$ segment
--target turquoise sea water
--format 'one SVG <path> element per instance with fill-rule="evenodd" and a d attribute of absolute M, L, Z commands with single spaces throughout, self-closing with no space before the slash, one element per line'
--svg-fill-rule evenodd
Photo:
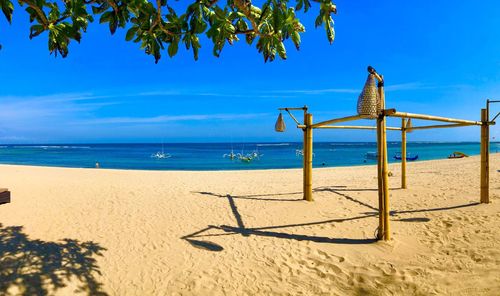
<path fill-rule="evenodd" d="M 155 159 L 150 156 L 162 149 L 162 144 L 94 144 L 42 145 L 6 145 L 0 146 L 0 164 L 10 164 L 69 167 L 88 168 L 95 167 L 95 163 L 99 162 L 101 168 L 155 170 L 238 170 L 288 168 L 300 168 L 302 163 L 302 156 L 296 154 L 296 149 L 302 149 L 302 143 L 286 142 L 282 143 L 214 143 L 164 144 L 164 151 L 172 156 L 166 159 Z M 314 144 L 314 152 L 313 167 L 349 166 L 374 164 L 375 160 L 365 158 L 366 153 L 376 151 L 376 143 L 321 142 Z M 413 155 L 418 154 L 419 160 L 444 159 L 454 151 L 460 151 L 470 155 L 479 155 L 479 143 L 431 143 L 413 142 L 407 144 L 407 151 Z M 230 153 L 232 149 L 236 153 L 246 154 L 256 151 L 261 155 L 259 159 L 255 159 L 248 163 L 223 157 L 223 154 Z M 400 142 L 389 142 L 388 147 L 391 162 L 396 162 L 391 156 L 400 151 Z M 495 152 L 500 149 L 500 144 L 491 143 L 491 151 Z"/>

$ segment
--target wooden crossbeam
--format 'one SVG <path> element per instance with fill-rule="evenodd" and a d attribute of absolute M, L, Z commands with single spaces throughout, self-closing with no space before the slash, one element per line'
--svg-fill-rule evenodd
<path fill-rule="evenodd" d="M 320 126 L 315 128 L 322 129 L 351 129 L 370 130 L 375 130 L 378 128 L 375 126 L 339 126 L 333 125 L 335 126 L 328 125 L 324 125 L 326 126 Z M 388 131 L 389 130 L 401 131 L 401 128 L 393 127 L 387 127 Z"/>
<path fill-rule="evenodd" d="M 350 116 L 339 118 L 328 120 L 314 124 L 313 123 L 312 128 L 318 128 L 318 127 L 330 124 L 338 123 L 342 122 L 351 121 L 362 119 L 367 119 L 363 116 L 359 115 L 352 115 L 354 116 Z"/>
<path fill-rule="evenodd" d="M 460 123 L 456 124 L 452 124 L 438 125 L 420 126 L 408 128 L 407 131 L 420 130 L 430 129 L 441 128 L 452 128 L 457 127 L 472 126 L 472 124 L 469 124 Z"/>
<path fill-rule="evenodd" d="M 435 116 L 421 114 L 417 114 L 404 112 L 395 112 L 391 114 L 386 115 L 390 117 L 411 118 L 425 120 L 437 121 L 462 124 L 473 125 L 482 125 L 482 121 L 477 121 L 458 119 L 450 118 Z"/>

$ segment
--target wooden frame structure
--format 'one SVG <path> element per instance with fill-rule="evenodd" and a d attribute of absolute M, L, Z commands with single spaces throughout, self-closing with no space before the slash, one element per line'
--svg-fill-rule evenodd
<path fill-rule="evenodd" d="M 481 162 L 480 193 L 480 203 L 489 203 L 489 126 L 495 124 L 494 120 L 500 115 L 500 112 L 490 122 L 489 117 L 489 103 L 500 102 L 487 100 L 487 109 L 481 109 L 481 120 L 477 121 L 451 118 L 420 114 L 399 112 L 395 109 L 385 109 L 384 79 L 372 67 L 368 67 L 368 71 L 375 76 L 378 81 L 377 90 L 380 101 L 380 110 L 376 117 L 376 127 L 366 126 L 334 125 L 341 123 L 364 119 L 373 119 L 360 115 L 356 115 L 332 119 L 313 124 L 313 115 L 308 112 L 308 106 L 296 108 L 281 108 L 277 110 L 288 112 L 299 128 L 303 130 L 303 194 L 304 200 L 313 201 L 312 186 L 313 129 L 344 129 L 377 130 L 377 157 L 379 216 L 378 239 L 389 240 L 391 236 L 389 219 L 390 215 L 388 173 L 387 130 L 401 131 L 401 188 L 407 189 L 406 174 L 406 140 L 407 132 L 439 128 L 449 128 L 469 126 L 481 126 L 481 144 L 480 148 Z M 411 119 L 434 121 L 445 123 L 437 125 L 428 125 L 413 127 L 410 122 Z M 387 116 L 401 118 L 401 127 L 386 127 Z M 302 110 L 304 114 L 304 120 L 301 124 L 292 114 L 292 110 Z"/>

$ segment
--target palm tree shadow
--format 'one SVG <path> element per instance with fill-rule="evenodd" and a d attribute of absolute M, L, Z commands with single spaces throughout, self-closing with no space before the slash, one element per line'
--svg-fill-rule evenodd
<path fill-rule="evenodd" d="M 101 274 L 95 256 L 101 256 L 105 249 L 95 242 L 81 242 L 71 239 L 65 239 L 59 242 L 49 242 L 36 239 L 31 239 L 23 231 L 23 226 L 15 226 L 3 227 L 0 223 L 0 295 L 10 295 L 15 290 L 17 295 L 52 295 L 58 290 L 65 287 L 70 280 L 78 279 L 79 285 L 75 293 L 103 296 L 107 295 L 102 289 L 102 284 L 97 281 L 96 276 Z"/>

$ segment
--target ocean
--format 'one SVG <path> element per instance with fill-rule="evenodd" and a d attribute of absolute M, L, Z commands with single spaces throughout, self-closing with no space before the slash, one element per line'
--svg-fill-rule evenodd
<path fill-rule="evenodd" d="M 97 161 L 101 168 L 118 169 L 163 170 L 243 170 L 297 168 L 302 167 L 302 157 L 299 152 L 302 148 L 302 143 L 288 142 L 281 143 L 217 143 L 133 144 L 94 144 L 40 145 L 6 145 L 0 146 L 0 163 L 5 164 L 89 168 L 94 168 Z M 366 159 L 366 153 L 376 151 L 376 143 L 372 142 L 361 143 L 357 142 L 320 142 L 314 144 L 313 167 L 353 166 L 377 163 L 375 159 Z M 418 160 L 444 159 L 454 151 L 459 151 L 469 155 L 479 155 L 480 143 L 462 142 L 452 143 L 408 142 L 406 151 L 412 155 L 418 155 Z M 248 162 L 222 157 L 232 151 L 245 155 L 255 152 L 260 156 Z M 388 142 L 389 162 L 397 162 L 393 157 L 400 149 L 400 142 Z M 151 156 L 157 152 L 162 151 L 162 147 L 169 158 L 158 159 Z M 491 143 L 491 152 L 495 153 L 500 148 L 500 144 Z"/>

